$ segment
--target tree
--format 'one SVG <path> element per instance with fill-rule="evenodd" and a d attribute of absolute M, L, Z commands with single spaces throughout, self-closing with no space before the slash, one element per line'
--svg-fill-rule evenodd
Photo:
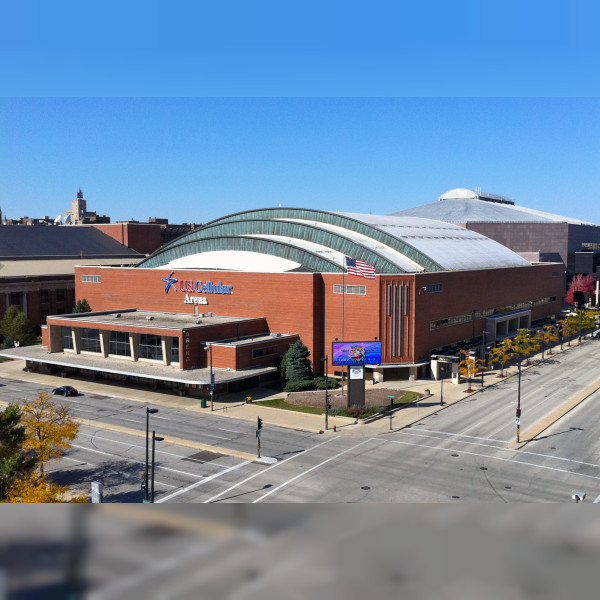
<path fill-rule="evenodd" d="M 25 428 L 21 423 L 21 412 L 18 404 L 10 404 L 7 408 L 0 412 L 0 500 L 5 499 L 7 490 L 15 479 L 32 471 L 35 466 L 35 458 L 27 456 L 23 448 L 26 438 Z"/>
<path fill-rule="evenodd" d="M 577 274 L 573 278 L 569 286 L 565 300 L 568 304 L 577 304 L 579 308 L 583 303 L 582 301 L 577 299 L 575 292 L 582 292 L 593 293 L 595 289 L 595 281 L 594 276 L 588 275 Z"/>
<path fill-rule="evenodd" d="M 288 383 L 292 382 L 312 379 L 311 362 L 309 358 L 310 354 L 309 350 L 300 339 L 293 344 L 290 347 L 287 354 L 286 378 Z"/>
<path fill-rule="evenodd" d="M 505 364 L 511 360 L 514 356 L 513 344 L 511 339 L 506 339 L 493 349 L 490 356 L 490 364 L 498 363 L 501 367 L 501 374 L 497 377 L 505 378 L 504 371 Z"/>
<path fill-rule="evenodd" d="M 471 378 L 475 376 L 479 371 L 485 367 L 485 363 L 481 359 L 477 359 L 474 355 L 465 350 L 461 350 L 460 353 L 463 357 L 463 359 L 459 364 L 459 374 L 467 378 L 468 384 L 468 389 L 464 391 L 470 392 L 472 391 L 471 384 Z"/>
<path fill-rule="evenodd" d="M 14 481 L 7 491 L 7 500 L 11 503 L 60 503 L 64 494 L 68 488 L 57 484 L 48 480 L 46 476 L 39 476 L 34 473 L 30 473 L 27 475 Z"/>
<path fill-rule="evenodd" d="M 542 349 L 542 360 L 544 360 L 545 349 L 547 345 L 558 340 L 558 337 L 552 325 L 547 325 L 537 332 L 537 337 Z M 552 354 L 552 350 L 549 350 L 548 354 Z"/>
<path fill-rule="evenodd" d="M 570 342 L 572 337 L 577 331 L 577 327 L 572 318 L 565 318 L 559 321 L 558 320 L 558 325 L 561 331 L 563 337 L 567 338 L 567 346 L 570 346 Z"/>
<path fill-rule="evenodd" d="M 22 407 L 22 420 L 27 437 L 23 448 L 31 450 L 35 453 L 37 463 L 40 470 L 40 475 L 44 477 L 44 466 L 50 460 L 61 455 L 63 450 L 71 448 L 70 441 L 74 440 L 79 430 L 79 424 L 74 421 L 67 406 L 56 405 L 45 392 L 40 392 L 34 400 L 26 402 Z"/>
<path fill-rule="evenodd" d="M 81 313 L 92 312 L 92 310 L 87 300 L 87 299 L 84 298 L 77 301 L 75 306 L 73 309 L 72 313 Z"/>
<path fill-rule="evenodd" d="M 534 352 L 540 349 L 540 344 L 538 339 L 532 335 L 530 330 L 524 328 L 517 330 L 517 334 L 513 339 L 513 350 L 518 359 L 519 371 L 521 364 L 521 358 L 528 358 Z"/>
<path fill-rule="evenodd" d="M 4 338 L 3 343 L 3 348 L 8 348 L 13 346 L 15 342 L 22 346 L 31 345 L 35 340 L 35 335 L 31 324 L 24 313 L 16 306 L 11 305 L 6 312 L 0 326 L 0 330 Z"/>

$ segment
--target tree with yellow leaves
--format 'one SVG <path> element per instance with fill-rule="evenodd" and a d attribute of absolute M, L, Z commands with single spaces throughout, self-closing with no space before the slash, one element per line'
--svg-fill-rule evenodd
<path fill-rule="evenodd" d="M 25 428 L 27 438 L 24 444 L 24 449 L 33 451 L 40 471 L 40 476 L 44 478 L 44 466 L 48 461 L 61 455 L 63 450 L 71 448 L 70 442 L 76 438 L 80 425 L 71 417 L 69 407 L 55 404 L 46 392 L 40 392 L 34 400 L 26 402 L 21 406 L 22 412 L 21 423 Z"/>
<path fill-rule="evenodd" d="M 514 356 L 513 344 L 511 339 L 507 338 L 492 349 L 490 356 L 490 364 L 498 363 L 501 367 L 501 373 L 497 376 L 501 378 L 505 377 L 504 372 L 505 364 L 511 360 Z"/>
<path fill-rule="evenodd" d="M 558 340 L 554 327 L 550 325 L 546 325 L 540 330 L 538 330 L 537 335 L 538 342 L 540 343 L 542 351 L 542 361 L 545 357 L 545 349 L 547 345 Z M 548 354 L 552 354 L 551 348 L 548 352 Z"/>
<path fill-rule="evenodd" d="M 573 335 L 577 332 L 577 327 L 573 320 L 569 318 L 565 318 L 557 322 L 561 329 L 562 334 L 567 340 L 567 346 L 571 346 L 571 339 Z"/>
<path fill-rule="evenodd" d="M 66 492 L 67 488 L 48 480 L 46 476 L 39 476 L 33 472 L 23 477 L 15 480 L 8 490 L 6 495 L 9 503 L 59 503 L 63 501 L 62 496 Z"/>
<path fill-rule="evenodd" d="M 464 391 L 469 392 L 473 391 L 471 387 L 471 378 L 475 376 L 479 371 L 485 367 L 485 363 L 480 359 L 475 358 L 475 355 L 465 350 L 461 350 L 459 354 L 464 358 L 462 359 L 458 366 L 459 374 L 466 378 L 468 383 L 468 388 Z"/>

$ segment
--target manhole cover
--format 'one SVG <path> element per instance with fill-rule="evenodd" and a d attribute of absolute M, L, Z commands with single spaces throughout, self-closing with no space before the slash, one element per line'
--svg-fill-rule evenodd
<path fill-rule="evenodd" d="M 510 486 L 504 486 L 506 487 L 504 488 L 509 490 L 513 488 Z"/>
<path fill-rule="evenodd" d="M 485 471 L 489 470 L 488 469 L 487 467 L 480 467 L 480 470 Z"/>
<path fill-rule="evenodd" d="M 458 457 L 460 455 L 458 454 L 453 454 L 450 456 L 454 457 Z"/>
<path fill-rule="evenodd" d="M 556 450 L 556 447 L 550 447 L 551 450 Z"/>
<path fill-rule="evenodd" d="M 370 486 L 362 486 L 361 489 L 364 490 L 369 490 L 371 489 Z"/>
<path fill-rule="evenodd" d="M 452 499 L 459 499 L 460 497 L 456 495 L 454 495 L 453 494 Z"/>

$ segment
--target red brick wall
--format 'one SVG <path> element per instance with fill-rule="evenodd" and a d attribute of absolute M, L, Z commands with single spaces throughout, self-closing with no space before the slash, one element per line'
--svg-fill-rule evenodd
<path fill-rule="evenodd" d="M 174 270 L 173 277 L 179 280 L 199 280 L 233 286 L 232 294 L 189 294 L 208 298 L 208 305 L 183 304 L 187 293 L 171 289 L 165 294 L 165 283 L 161 279 L 169 276 L 171 270 L 131 268 L 107 268 L 82 266 L 76 268 L 76 289 L 78 298 L 86 298 L 94 310 L 104 310 L 134 308 L 180 313 L 194 314 L 194 307 L 201 313 L 212 312 L 217 315 L 253 318 L 266 317 L 269 332 L 298 334 L 315 355 L 315 345 L 320 343 L 321 335 L 314 321 L 314 315 L 322 310 L 322 305 L 314 306 L 315 290 L 321 278 L 320 274 L 304 273 L 289 273 L 283 274 L 195 271 Z M 81 274 L 102 276 L 102 283 L 81 282 Z M 246 336 L 258 332 L 247 331 Z"/>

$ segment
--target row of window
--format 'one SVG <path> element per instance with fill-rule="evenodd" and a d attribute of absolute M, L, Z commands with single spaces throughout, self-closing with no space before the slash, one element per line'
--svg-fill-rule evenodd
<path fill-rule="evenodd" d="M 81 280 L 82 282 L 93 283 L 101 283 L 101 276 L 97 275 L 82 275 L 82 279 Z"/>
<path fill-rule="evenodd" d="M 40 304 L 45 304 L 49 302 L 50 298 L 50 293 L 48 290 L 44 290 L 39 293 Z M 65 301 L 65 290 L 56 290 L 54 293 L 56 303 L 60 303 Z"/>
<path fill-rule="evenodd" d="M 430 321 L 430 330 L 434 330 L 473 321 L 474 320 L 519 309 L 529 309 L 535 306 L 555 302 L 557 296 L 552 296 L 529 301 L 523 302 L 502 307 L 475 311 L 460 315 Z"/>
<path fill-rule="evenodd" d="M 333 286 L 333 294 L 351 294 L 366 295 L 366 286 L 362 285 L 345 285 L 337 284 Z"/>
<path fill-rule="evenodd" d="M 139 340 L 139 358 L 161 361 L 163 360 L 162 343 L 162 337 L 154 334 L 141 334 Z M 108 353 L 111 355 L 131 357 L 131 349 L 128 332 L 110 331 Z M 100 331 L 98 329 L 80 328 L 80 351 L 101 353 Z M 74 349 L 71 327 L 62 326 L 62 349 Z M 179 337 L 171 337 L 171 362 L 179 363 Z"/>

